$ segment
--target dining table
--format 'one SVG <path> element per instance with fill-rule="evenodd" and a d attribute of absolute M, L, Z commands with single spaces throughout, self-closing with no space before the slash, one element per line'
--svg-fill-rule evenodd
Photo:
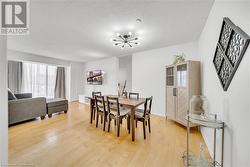
<path fill-rule="evenodd" d="M 131 115 L 130 119 L 131 125 L 131 131 L 132 141 L 135 141 L 135 123 L 134 119 L 135 115 L 135 112 L 138 107 L 139 106 L 145 103 L 146 99 L 147 98 L 133 98 L 123 97 L 119 97 L 115 95 L 108 95 L 104 96 L 105 101 L 107 101 L 107 96 L 112 97 L 118 97 L 119 101 L 119 105 L 120 103 L 122 106 L 127 108 L 130 109 Z M 88 97 L 90 101 L 90 122 L 92 125 L 94 113 L 95 107 L 95 99 L 92 97 Z"/>

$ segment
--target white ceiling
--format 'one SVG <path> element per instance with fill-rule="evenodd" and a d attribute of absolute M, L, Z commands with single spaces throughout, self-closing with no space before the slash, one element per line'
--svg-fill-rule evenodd
<path fill-rule="evenodd" d="M 13 50 L 62 59 L 76 61 L 88 61 L 108 57 L 126 55 L 141 51 L 158 48 L 181 43 L 198 40 L 200 34 L 203 28 L 214 0 L 175 0 L 170 1 L 156 0 L 85 0 L 82 1 L 78 0 L 58 0 L 54 1 L 44 0 L 30 0 L 30 35 L 22 36 L 10 36 L 8 39 L 8 49 Z M 141 45 L 136 46 L 133 48 L 122 49 L 114 46 L 110 39 L 115 36 L 116 32 L 125 32 L 131 31 L 139 36 Z M 141 23 L 136 22 L 137 18 L 143 19 Z"/>

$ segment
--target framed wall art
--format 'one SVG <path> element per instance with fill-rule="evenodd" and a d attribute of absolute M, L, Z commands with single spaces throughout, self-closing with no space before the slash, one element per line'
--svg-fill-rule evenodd
<path fill-rule="evenodd" d="M 237 26 L 228 18 L 223 18 L 223 21 L 221 30 L 218 42 L 216 48 L 213 61 L 215 68 L 224 91 L 228 91 L 227 90 L 240 63 L 249 44 L 250 38 L 246 33 Z"/>

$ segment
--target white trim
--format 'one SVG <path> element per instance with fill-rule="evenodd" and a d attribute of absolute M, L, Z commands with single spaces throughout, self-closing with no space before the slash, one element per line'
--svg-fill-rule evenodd
<path fill-rule="evenodd" d="M 0 166 L 4 166 L 5 163 L 5 166 L 8 162 L 8 110 L 7 91 L 7 54 L 6 50 L 7 46 L 7 37 L 5 36 L 1 36 L 0 34 L 0 77 L 1 81 L 0 88 L 0 131 Z"/>

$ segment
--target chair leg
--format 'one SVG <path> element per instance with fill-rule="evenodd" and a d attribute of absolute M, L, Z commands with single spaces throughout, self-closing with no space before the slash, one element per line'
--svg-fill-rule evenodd
<path fill-rule="evenodd" d="M 117 121 L 117 137 L 121 136 L 120 135 L 120 118 L 118 118 Z"/>
<path fill-rule="evenodd" d="M 108 116 L 108 132 L 110 132 L 110 124 L 111 120 Z"/>
<path fill-rule="evenodd" d="M 102 118 L 104 117 L 104 120 L 103 125 L 104 123 L 103 127 L 103 131 L 105 131 L 106 120 L 106 116 L 104 115 Z"/>
<path fill-rule="evenodd" d="M 107 122 L 108 122 L 108 116 L 109 115 L 105 114 L 105 118 L 104 121 Z"/>
<path fill-rule="evenodd" d="M 99 115 L 100 114 L 96 113 L 96 129 L 98 127 L 98 123 Z"/>
<path fill-rule="evenodd" d="M 94 108 L 93 110 L 93 120 L 95 120 L 95 116 L 96 112 Z"/>
<path fill-rule="evenodd" d="M 116 120 L 114 120 L 114 124 L 116 127 L 117 122 L 116 124 Z"/>
<path fill-rule="evenodd" d="M 137 127 L 137 123 L 138 121 L 136 119 L 136 129 Z"/>
<path fill-rule="evenodd" d="M 128 115 L 127 120 L 127 128 L 130 135 L 130 117 Z"/>
<path fill-rule="evenodd" d="M 101 116 L 101 125 L 103 122 L 103 116 Z"/>
<path fill-rule="evenodd" d="M 143 121 L 143 129 L 144 139 L 146 139 L 145 126 L 145 121 Z"/>
<path fill-rule="evenodd" d="M 151 133 L 150 121 L 150 117 L 148 120 L 148 123 L 149 133 Z"/>

